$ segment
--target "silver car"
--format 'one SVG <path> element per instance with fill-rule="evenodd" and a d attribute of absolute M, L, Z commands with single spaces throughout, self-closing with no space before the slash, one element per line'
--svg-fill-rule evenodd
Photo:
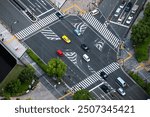
<path fill-rule="evenodd" d="M 126 94 L 124 90 L 122 89 L 124 88 L 118 88 L 117 91 L 120 95 L 125 96 Z"/>

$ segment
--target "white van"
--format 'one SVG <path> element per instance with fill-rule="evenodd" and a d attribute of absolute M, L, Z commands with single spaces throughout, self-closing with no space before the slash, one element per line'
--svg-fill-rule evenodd
<path fill-rule="evenodd" d="M 123 87 L 126 87 L 126 82 L 120 77 L 118 77 L 117 80 L 116 80 L 119 85 Z"/>

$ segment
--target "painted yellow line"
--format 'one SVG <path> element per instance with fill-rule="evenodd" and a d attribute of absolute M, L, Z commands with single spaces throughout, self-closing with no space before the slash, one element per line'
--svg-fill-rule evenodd
<path fill-rule="evenodd" d="M 15 39 L 16 39 L 16 36 L 14 36 L 8 40 L 4 41 L 4 44 L 8 44 L 9 43 Z"/>
<path fill-rule="evenodd" d="M 70 90 L 68 93 L 59 98 L 59 100 L 61 100 L 70 95 L 74 95 L 73 94 Z"/>

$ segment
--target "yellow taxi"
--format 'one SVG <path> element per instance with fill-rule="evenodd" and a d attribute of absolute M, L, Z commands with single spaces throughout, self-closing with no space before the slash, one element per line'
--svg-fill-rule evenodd
<path fill-rule="evenodd" d="M 66 43 L 70 43 L 72 41 L 65 35 L 63 35 L 62 38 Z"/>

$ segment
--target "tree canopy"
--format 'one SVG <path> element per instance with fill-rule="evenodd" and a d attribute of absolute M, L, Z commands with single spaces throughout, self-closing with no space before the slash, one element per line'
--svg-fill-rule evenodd
<path fill-rule="evenodd" d="M 58 58 L 55 58 L 51 59 L 48 63 L 47 67 L 47 71 L 48 75 L 53 77 L 57 77 L 57 79 L 59 82 L 64 75 L 65 75 L 67 69 L 67 65 L 60 59 Z"/>
<path fill-rule="evenodd" d="M 90 100 L 91 96 L 91 95 L 89 91 L 84 89 L 82 89 L 78 91 L 73 95 L 73 100 Z"/>

